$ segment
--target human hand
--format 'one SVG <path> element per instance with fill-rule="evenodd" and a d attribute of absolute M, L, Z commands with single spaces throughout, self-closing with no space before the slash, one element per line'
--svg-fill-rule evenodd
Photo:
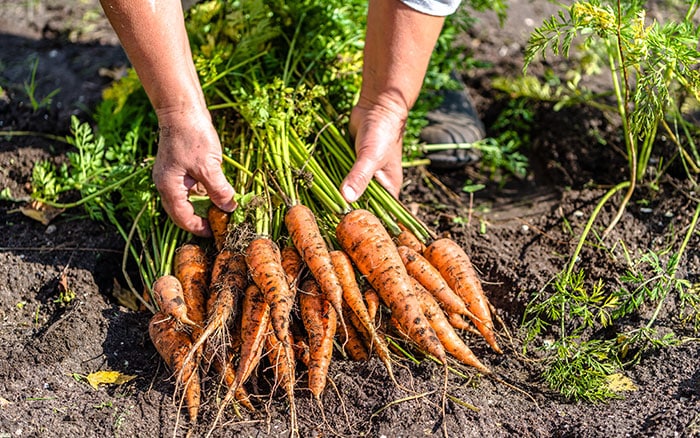
<path fill-rule="evenodd" d="M 347 202 L 355 202 L 365 190 L 373 176 L 393 196 L 398 198 L 403 178 L 403 173 L 401 164 L 402 156 L 403 135 L 408 109 L 399 107 L 392 107 L 360 101 L 357 106 L 353 108 L 350 120 L 350 131 L 355 140 L 356 161 L 340 186 L 341 193 Z"/>
<path fill-rule="evenodd" d="M 205 111 L 192 113 L 159 111 L 158 116 L 160 131 L 159 145 L 152 173 L 154 182 L 160 194 L 163 207 L 174 223 L 183 229 L 197 235 L 207 237 L 211 235 L 211 231 L 206 220 L 196 215 L 193 206 L 188 200 L 189 193 L 203 188 L 213 203 L 223 210 L 229 212 L 235 210 L 234 190 L 224 175 L 222 169 L 222 151 L 220 141 L 211 121 L 209 114 Z"/>

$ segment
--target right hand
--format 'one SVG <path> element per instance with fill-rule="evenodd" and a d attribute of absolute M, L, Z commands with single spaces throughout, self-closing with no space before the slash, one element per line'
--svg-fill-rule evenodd
<path fill-rule="evenodd" d="M 157 111 L 160 130 L 159 144 L 152 173 L 154 182 L 161 196 L 162 206 L 175 224 L 187 231 L 206 238 L 212 234 L 206 219 L 196 216 L 193 206 L 187 199 L 191 192 L 203 189 L 215 205 L 227 212 L 233 211 L 236 206 L 234 199 L 235 191 L 222 172 L 222 149 L 218 135 L 212 124 L 209 113 L 205 110 L 188 112 L 161 110 Z"/>

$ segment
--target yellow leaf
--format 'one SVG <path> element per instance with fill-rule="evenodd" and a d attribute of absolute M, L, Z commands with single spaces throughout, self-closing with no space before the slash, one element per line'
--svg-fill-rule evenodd
<path fill-rule="evenodd" d="M 608 387 L 611 391 L 615 392 L 630 391 L 635 391 L 638 389 L 632 380 L 620 373 L 615 373 L 607 376 L 607 381 Z"/>
<path fill-rule="evenodd" d="M 129 381 L 135 378 L 137 376 L 125 375 L 117 371 L 98 371 L 90 374 L 86 377 L 88 382 L 94 389 L 98 389 L 99 384 L 111 384 L 120 385 Z"/>
<path fill-rule="evenodd" d="M 64 211 L 63 209 L 56 208 L 40 202 L 35 199 L 26 205 L 19 208 L 20 212 L 26 216 L 40 222 L 44 225 L 48 225 L 52 220 Z"/>

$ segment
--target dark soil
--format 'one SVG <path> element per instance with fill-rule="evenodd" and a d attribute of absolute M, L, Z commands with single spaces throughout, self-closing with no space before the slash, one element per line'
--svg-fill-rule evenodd
<path fill-rule="evenodd" d="M 500 338 L 507 352 L 496 356 L 476 338 L 469 341 L 474 351 L 502 379 L 449 375 L 449 394 L 474 406 L 472 410 L 448 400 L 444 418 L 441 414 L 442 369 L 429 361 L 397 367 L 399 381 L 415 389 L 415 394 L 394 388 L 377 359 L 363 364 L 334 359 L 321 410 L 304 390 L 297 394 L 301 436 L 371 436 L 404 437 L 440 434 L 444 420 L 450 436 L 537 436 L 541 437 L 690 436 L 700 435 L 700 345 L 692 342 L 646 354 L 639 365 L 624 372 L 638 388 L 611 402 L 595 404 L 569 402 L 543 384 L 536 349 L 523 356 L 519 328 L 527 301 L 563 270 L 588 217 L 607 187 L 626 178 L 626 162 L 613 146 L 619 143 L 617 125 L 598 112 L 580 106 L 557 112 L 542 104 L 536 111 L 531 143 L 526 151 L 531 164 L 529 175 L 502 187 L 487 180 L 475 166 L 434 176 L 425 169 L 407 170 L 403 200 L 439 232 L 449 232 L 471 255 L 492 301 L 514 339 Z M 69 211 L 46 227 L 16 212 L 29 196 L 32 165 L 41 159 L 64 160 L 67 144 L 41 135 L 0 136 L 0 190 L 8 189 L 14 201 L 0 200 L 0 437 L 159 436 L 185 435 L 186 429 L 173 400 L 173 383 L 146 334 L 149 314 L 126 309 L 114 297 L 114 283 L 120 280 L 123 242 L 112 228 Z M 87 119 L 103 88 L 126 66 L 126 60 L 96 1 L 1 2 L 0 12 L 0 130 L 66 135 L 73 113 Z M 662 254 L 669 247 L 675 250 L 687 229 L 695 206 L 685 182 L 668 173 L 656 191 L 640 189 L 603 247 L 585 246 L 579 264 L 591 279 L 600 278 L 612 289 L 626 268 L 625 249 L 634 260 L 649 250 Z M 481 14 L 467 41 L 476 58 L 492 64 L 469 72 L 467 78 L 483 120 L 489 125 L 506 102 L 489 84 L 496 75 L 516 74 L 521 70 L 523 46 L 531 29 L 557 9 L 551 3 L 513 0 L 507 24 L 501 28 L 492 14 Z M 287 431 L 288 419 L 284 397 L 256 399 L 259 410 L 218 426 L 214 436 L 277 436 Z M 695 232 L 677 274 L 697 286 L 700 281 L 700 240 Z M 137 377 L 129 383 L 93 389 L 79 377 L 100 370 L 113 370 Z M 659 330 L 689 336 L 694 334 L 678 322 L 678 311 L 671 299 L 658 320 Z M 60 88 L 50 105 L 34 110 L 23 89 L 38 58 L 36 97 L 41 98 Z M 195 435 L 205 435 L 216 412 L 212 382 L 206 382 L 207 398 Z M 488 187 L 471 198 L 460 190 L 466 180 L 485 182 Z M 57 302 L 61 277 L 77 297 L 66 306 Z M 595 227 L 599 233 L 614 215 L 619 196 L 603 213 Z M 256 383 L 261 390 L 269 385 L 262 376 Z"/>

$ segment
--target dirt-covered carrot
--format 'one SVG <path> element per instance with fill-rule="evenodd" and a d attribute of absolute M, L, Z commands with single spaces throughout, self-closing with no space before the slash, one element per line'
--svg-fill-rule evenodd
<path fill-rule="evenodd" d="M 287 276 L 281 264 L 281 253 L 276 243 L 267 237 L 260 237 L 251 241 L 247 247 L 245 256 L 251 277 L 262 292 L 265 300 L 269 306 L 269 310 L 272 326 L 279 340 L 286 339 L 289 328 L 290 315 L 294 302 L 294 289 L 290 288 Z"/>
<path fill-rule="evenodd" d="M 233 387 L 234 389 L 245 383 L 252 372 L 259 363 L 263 349 L 270 319 L 270 308 L 258 286 L 252 284 L 247 287 L 242 303 L 241 316 L 241 341 L 242 341 L 238 366 L 236 372 L 236 379 Z"/>
<path fill-rule="evenodd" d="M 421 285 L 418 281 L 414 280 L 414 285 L 416 289 L 417 298 L 421 304 L 422 309 L 441 342 L 447 352 L 465 365 L 472 366 L 485 373 L 490 375 L 491 371 L 484 365 L 483 365 L 459 336 L 451 325 L 436 299 Z"/>
<path fill-rule="evenodd" d="M 345 352 L 349 358 L 355 361 L 367 361 L 369 358 L 369 354 L 365 346 L 365 342 L 355 326 L 352 322 L 351 315 L 352 311 L 345 305 L 343 307 L 345 321 L 349 321 L 346 326 L 347 330 L 344 331 L 342 327 L 337 327 L 336 330 L 340 338 L 340 342 Z"/>
<path fill-rule="evenodd" d="M 235 372 L 233 364 L 233 355 L 229 353 L 225 359 L 220 355 L 215 355 L 210 358 L 210 362 L 214 372 L 218 375 L 227 390 L 233 389 L 234 393 L 233 394 L 236 401 L 242 406 L 252 412 L 256 410 L 250 400 L 249 394 L 243 386 L 238 386 L 234 388 L 236 381 L 235 376 Z"/>
<path fill-rule="evenodd" d="M 166 274 L 161 276 L 153 283 L 152 288 L 154 299 L 160 312 L 164 314 L 172 317 L 179 322 L 192 326 L 198 325 L 187 316 L 187 308 L 184 300 L 183 289 L 180 282 L 175 276 Z"/>
<path fill-rule="evenodd" d="M 430 292 L 438 301 L 447 312 L 467 315 L 471 314 L 462 298 L 453 291 L 437 269 L 420 254 L 406 246 L 399 246 L 397 249 L 410 276 L 414 278 Z"/>
<path fill-rule="evenodd" d="M 149 335 L 156 349 L 176 378 L 176 387 L 182 388 L 183 401 L 188 410 L 189 417 L 191 422 L 196 422 L 200 405 L 201 391 L 201 384 L 197 364 L 193 361 L 184 361 L 192 346 L 192 339 L 188 333 L 178 329 L 177 321 L 161 312 L 157 312 L 151 318 L 149 325 Z"/>
<path fill-rule="evenodd" d="M 400 223 L 398 223 L 401 233 L 397 237 L 398 246 L 406 246 L 412 249 L 421 255 L 426 248 L 425 244 L 418 239 L 407 227 Z"/>
<path fill-rule="evenodd" d="M 463 330 L 474 335 L 481 336 L 480 332 L 468 321 L 464 319 L 462 315 L 455 313 L 448 313 L 447 316 L 449 323 L 456 329 Z"/>
<path fill-rule="evenodd" d="M 379 309 L 380 303 L 380 299 L 377 293 L 372 289 L 368 287 L 363 294 L 370 318 L 371 321 L 376 324 L 377 318 L 377 314 Z"/>
<path fill-rule="evenodd" d="M 290 427 L 292 431 L 297 431 L 297 424 L 296 407 L 294 394 L 295 376 L 295 353 L 293 347 L 294 342 L 291 334 L 288 330 L 287 338 L 282 343 L 278 340 L 270 324 L 269 326 L 265 345 L 266 355 L 274 372 L 275 378 L 275 387 L 280 386 L 285 392 L 289 401 L 290 417 Z"/>
<path fill-rule="evenodd" d="M 210 294 L 206 304 L 207 310 L 207 321 L 206 326 L 195 343 L 194 350 L 198 350 L 208 339 L 214 335 L 218 338 L 222 338 L 218 344 L 224 346 L 228 343 L 227 336 L 228 322 L 237 310 L 236 306 L 247 285 L 247 267 L 243 256 L 228 249 L 223 249 L 217 255 L 212 266 L 211 281 L 209 289 Z"/>
<path fill-rule="evenodd" d="M 297 204 L 289 208 L 285 216 L 285 225 L 294 244 L 312 275 L 318 283 L 326 298 L 330 302 L 341 321 L 341 325 L 345 326 L 342 313 L 343 290 L 333 265 L 329 251 L 313 212 L 307 207 L 302 204 Z"/>
<path fill-rule="evenodd" d="M 283 269 L 285 272 L 291 288 L 298 286 L 299 279 L 304 266 L 303 260 L 294 246 L 287 246 L 281 250 L 281 261 Z"/>
<path fill-rule="evenodd" d="M 204 249 L 195 244 L 183 244 L 176 252 L 174 258 L 174 274 L 182 285 L 184 300 L 186 304 L 188 317 L 197 325 L 193 327 L 192 336 L 194 340 L 198 339 L 203 329 L 206 318 L 206 303 L 208 292 L 209 276 L 208 261 Z"/>
<path fill-rule="evenodd" d="M 406 331 L 423 350 L 431 354 L 442 363 L 446 364 L 446 355 L 444 349 L 422 311 L 416 297 L 413 285 L 394 243 L 378 218 L 368 210 L 357 209 L 347 214 L 336 228 L 336 236 L 341 246 L 350 257 L 359 270 L 366 278 L 382 299 L 389 307 L 393 315 L 402 325 Z"/>
<path fill-rule="evenodd" d="M 225 247 L 228 234 L 228 227 L 230 218 L 230 214 L 220 209 L 216 205 L 212 204 L 207 211 L 207 217 L 210 229 L 211 229 L 217 251 L 221 251 Z"/>
<path fill-rule="evenodd" d="M 484 338 L 494 351 L 502 353 L 496 339 L 489 303 L 478 277 L 469 257 L 461 247 L 450 238 L 442 238 L 436 240 L 429 245 L 424 253 L 425 258 L 434 266 L 435 266 L 451 288 L 464 300 L 473 316 L 472 321 Z"/>
<path fill-rule="evenodd" d="M 315 280 L 309 279 L 303 283 L 299 294 L 300 312 L 303 324 L 308 335 L 309 356 L 308 371 L 308 386 L 314 397 L 318 400 L 326 385 L 333 349 L 333 339 L 335 335 L 337 320 L 336 313 L 329 301 L 325 297 Z"/>

